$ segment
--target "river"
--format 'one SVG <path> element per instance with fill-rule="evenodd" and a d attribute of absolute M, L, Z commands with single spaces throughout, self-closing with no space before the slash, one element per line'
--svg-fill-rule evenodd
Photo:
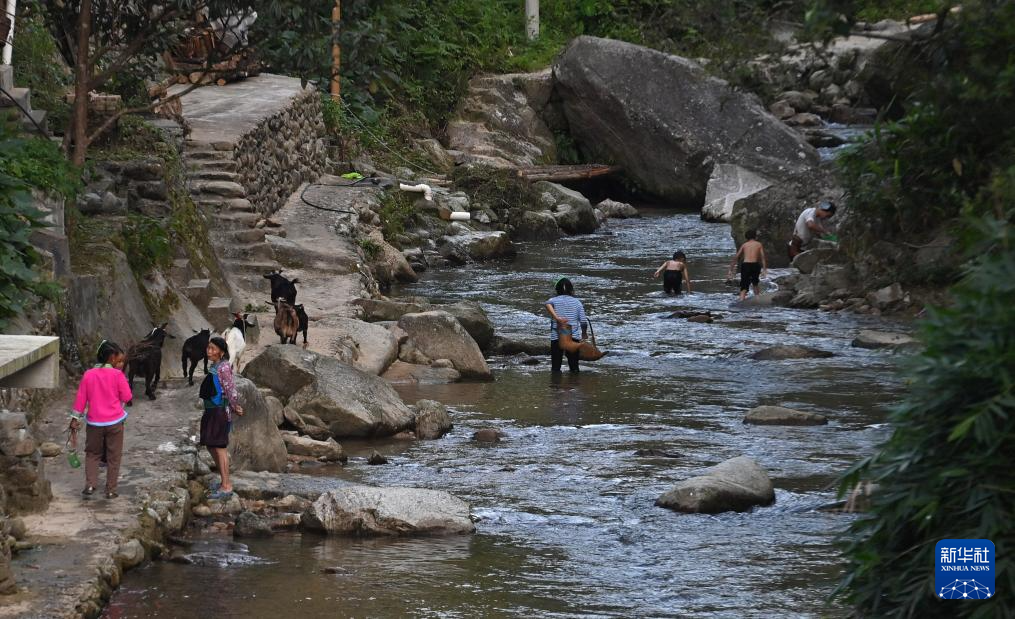
<path fill-rule="evenodd" d="M 849 343 L 861 327 L 886 327 L 886 319 L 805 310 L 730 307 L 736 290 L 725 285 L 725 269 L 733 249 L 727 225 L 702 223 L 695 212 L 649 209 L 641 219 L 611 221 L 603 234 L 523 244 L 515 262 L 428 272 L 421 282 L 397 292 L 444 300 L 473 299 L 483 303 L 501 334 L 545 334 L 549 324 L 541 309 L 558 275 L 572 276 L 608 356 L 573 375 L 551 376 L 546 362 L 533 367 L 511 357 L 494 360 L 496 381 L 403 389 L 403 398 L 436 398 L 453 408 L 454 432 L 438 441 L 348 447 L 353 457 L 346 467 L 323 473 L 377 485 L 409 485 L 445 489 L 470 502 L 479 519 L 475 536 L 457 539 L 411 540 L 346 540 L 294 534 L 236 544 L 224 537 L 199 538 L 196 547 L 219 557 L 219 565 L 198 567 L 159 562 L 127 574 L 105 613 L 106 617 L 274 616 L 437 617 L 813 617 L 846 614 L 826 600 L 844 568 L 833 541 L 851 517 L 814 509 L 834 499 L 835 476 L 886 437 L 885 409 L 902 391 L 889 353 L 852 348 Z M 685 515 L 653 506 L 654 500 L 677 481 L 738 454 L 753 457 L 769 471 L 777 490 L 775 505 L 740 514 Z M 746 410 L 761 404 L 777 404 L 828 415 L 830 424 L 820 427 L 755 427 L 741 423 Z M 651 272 L 677 248 L 687 252 L 694 295 L 667 298 Z M 768 345 L 801 343 L 836 353 L 828 359 L 774 362 L 752 361 L 747 355 Z M 724 314 L 714 325 L 664 319 L 671 311 L 691 306 Z M 471 434 L 480 427 L 500 427 L 508 439 L 491 447 L 471 442 Z M 362 456 L 376 446 L 392 460 L 387 466 L 366 466 Z"/>

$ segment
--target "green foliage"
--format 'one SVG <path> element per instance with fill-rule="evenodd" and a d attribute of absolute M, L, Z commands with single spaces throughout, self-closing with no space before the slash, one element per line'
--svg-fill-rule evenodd
<path fill-rule="evenodd" d="M 56 144 L 45 138 L 16 138 L 8 136 L 0 128 L 0 172 L 24 181 L 28 186 L 41 190 L 60 194 L 71 199 L 81 188 L 80 173 L 68 163 Z"/>
<path fill-rule="evenodd" d="M 379 214 L 384 237 L 389 243 L 393 242 L 396 236 L 404 233 L 407 227 L 417 220 L 418 215 L 414 206 L 414 194 L 398 191 L 388 191 L 381 197 L 381 207 Z"/>
<path fill-rule="evenodd" d="M 60 119 L 66 119 L 69 108 L 63 97 L 70 83 L 71 77 L 70 73 L 61 63 L 58 49 L 44 22 L 42 10 L 36 1 L 18 3 L 16 31 L 16 48 L 13 54 L 14 79 L 17 86 L 30 88 L 34 108 L 48 111 L 51 126 L 59 124 Z"/>
<path fill-rule="evenodd" d="M 910 392 L 889 418 L 895 432 L 879 454 L 860 463 L 843 482 L 849 488 L 862 478 L 879 483 L 870 514 L 851 525 L 844 550 L 851 563 L 843 585 L 845 596 L 865 616 L 933 617 L 944 611 L 933 593 L 934 545 L 944 538 L 987 538 L 996 546 L 997 591 L 1011 591 L 1015 586 L 1015 534 L 1009 519 L 1015 507 L 1015 472 L 1010 465 L 1011 444 L 1015 441 L 1015 325 L 1015 242 L 1009 209 L 1006 221 L 987 216 L 974 219 L 979 255 L 960 284 L 953 288 L 951 308 L 931 310 L 921 328 L 926 350 L 909 363 L 905 373 Z M 1015 608 L 1010 596 L 999 595 L 986 604 L 954 604 L 947 609 L 949 616 L 988 617 L 1011 616 Z M 1010 207 L 1015 199 L 1015 168 L 1008 171 L 1004 199 Z"/>
<path fill-rule="evenodd" d="M 949 222 L 964 232 L 962 246 L 969 258 L 961 280 L 951 289 L 951 306 L 930 310 L 921 327 L 925 350 L 909 362 L 904 372 L 910 391 L 889 417 L 895 432 L 878 454 L 857 464 L 843 480 L 843 490 L 863 479 L 878 483 L 870 514 L 854 522 L 843 540 L 849 567 L 838 592 L 863 616 L 1013 616 L 1015 609 L 1010 597 L 999 595 L 987 603 L 941 606 L 933 591 L 934 547 L 943 538 L 988 538 L 996 544 L 997 589 L 1004 591 L 1015 588 L 1015 536 L 1009 522 L 1015 503 L 1015 472 L 1009 462 L 1015 431 L 1015 247 L 1015 136 L 1012 102 L 1015 76 L 1015 4 L 994 0 L 966 1 L 956 23 L 930 42 L 926 50 L 939 62 L 933 81 L 914 95 L 909 113 L 901 122 L 881 128 L 865 149 L 847 157 L 845 172 L 853 194 L 851 204 L 864 219 L 877 220 L 882 233 L 916 232 Z"/>
<path fill-rule="evenodd" d="M 991 207 L 976 197 L 997 171 L 1015 163 L 1015 60 L 1009 53 L 1015 46 L 1015 4 L 988 0 L 965 4 L 959 20 L 925 45 L 919 56 L 932 67 L 931 78 L 906 101 L 910 113 L 900 122 L 880 126 L 869 140 L 841 158 L 845 181 L 852 197 L 851 203 L 873 226 L 871 231 L 878 236 L 915 235 L 932 230 L 964 213 L 978 214 Z"/>
<path fill-rule="evenodd" d="M 361 238 L 358 242 L 359 247 L 363 250 L 364 254 L 368 260 L 374 260 L 380 255 L 381 247 L 376 242 L 369 238 Z"/>
<path fill-rule="evenodd" d="M 41 263 L 41 258 L 29 241 L 33 231 L 47 226 L 42 220 L 43 214 L 33 206 L 28 184 L 0 170 L 0 328 L 4 327 L 8 320 L 24 310 L 32 294 L 47 299 L 55 299 L 59 288 L 52 283 L 44 281 L 34 269 Z"/>
<path fill-rule="evenodd" d="M 132 271 L 137 275 L 142 277 L 150 273 L 157 268 L 166 268 L 170 265 L 172 256 L 172 245 L 168 231 L 159 220 L 139 214 L 131 214 L 121 228 L 119 233 L 113 240 L 114 244 L 125 254 Z"/>

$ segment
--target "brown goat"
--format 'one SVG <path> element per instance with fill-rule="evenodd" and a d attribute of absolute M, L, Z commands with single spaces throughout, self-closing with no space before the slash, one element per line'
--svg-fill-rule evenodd
<path fill-rule="evenodd" d="M 274 321 L 274 331 L 279 335 L 281 344 L 295 344 L 299 328 L 299 320 L 295 308 L 285 299 L 280 297 L 272 303 L 276 310 L 276 315 Z"/>

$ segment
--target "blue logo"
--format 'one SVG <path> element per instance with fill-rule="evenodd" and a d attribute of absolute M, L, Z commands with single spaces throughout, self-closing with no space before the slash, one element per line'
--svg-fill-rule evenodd
<path fill-rule="evenodd" d="M 946 539 L 941 541 L 936 545 L 935 592 L 941 599 L 989 599 L 995 595 L 995 546 L 989 539 Z"/>

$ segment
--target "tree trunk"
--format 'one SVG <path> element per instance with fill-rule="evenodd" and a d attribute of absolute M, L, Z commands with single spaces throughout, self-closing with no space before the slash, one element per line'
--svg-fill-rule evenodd
<path fill-rule="evenodd" d="M 89 70 L 92 0 L 81 0 L 78 22 L 77 43 L 77 54 L 75 72 L 75 97 L 72 116 L 72 129 L 74 138 L 72 164 L 80 167 L 84 165 L 88 146 L 88 115 L 90 72 Z"/>

